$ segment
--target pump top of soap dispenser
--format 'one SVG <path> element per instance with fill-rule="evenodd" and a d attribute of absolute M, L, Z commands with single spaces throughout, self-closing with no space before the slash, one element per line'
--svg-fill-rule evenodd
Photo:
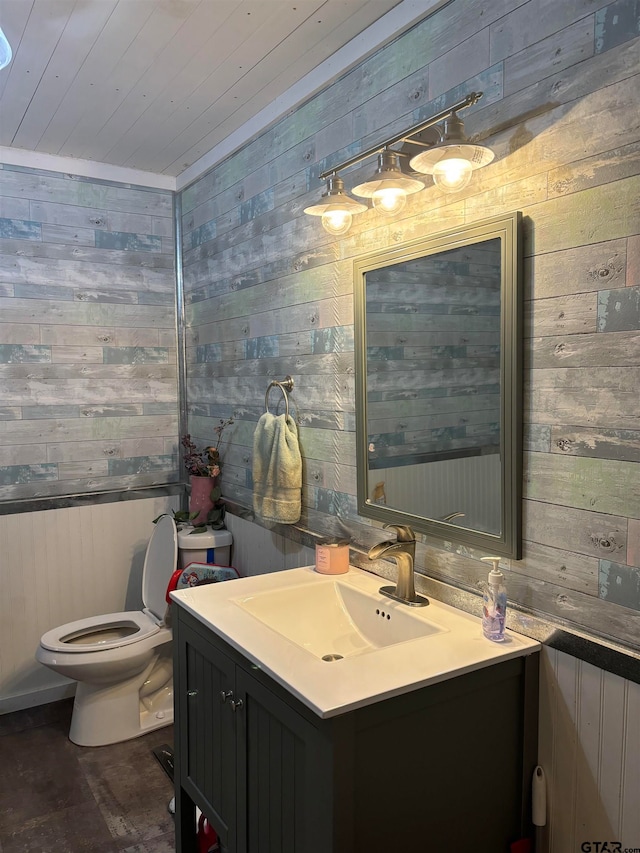
<path fill-rule="evenodd" d="M 493 565 L 488 577 L 488 585 L 497 587 L 504 583 L 504 575 L 499 568 L 500 557 L 494 556 L 489 556 L 485 557 L 481 557 L 482 561 L 491 562 Z"/>

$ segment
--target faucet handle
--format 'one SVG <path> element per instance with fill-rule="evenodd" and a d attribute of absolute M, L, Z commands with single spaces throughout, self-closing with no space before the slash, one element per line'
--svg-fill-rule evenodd
<path fill-rule="evenodd" d="M 398 542 L 415 542 L 416 538 L 415 534 L 411 527 L 407 525 L 403 525 L 385 524 L 383 528 L 395 530 Z"/>

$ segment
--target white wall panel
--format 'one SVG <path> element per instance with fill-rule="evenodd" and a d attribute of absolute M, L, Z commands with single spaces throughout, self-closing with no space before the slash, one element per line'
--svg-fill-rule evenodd
<path fill-rule="evenodd" d="M 232 565 L 245 577 L 313 564 L 315 559 L 314 551 L 251 522 L 235 516 L 226 515 L 225 524 L 234 537 L 232 549 Z"/>
<path fill-rule="evenodd" d="M 579 763 L 576 767 L 575 781 L 576 791 L 576 805 L 574 823 L 576 836 L 584 835 L 594 824 L 593 804 L 598 801 L 598 786 L 597 782 L 600 759 L 602 724 L 602 683 L 605 672 L 584 663 L 578 667 L 576 662 L 576 667 L 580 675 L 580 699 L 579 706 L 576 710 L 576 738 L 579 745 Z M 598 826 L 604 822 L 601 816 L 597 821 Z M 602 830 L 610 832 L 610 827 L 605 826 Z"/>
<path fill-rule="evenodd" d="M 540 703 L 539 762 L 544 767 L 548 782 L 548 825 L 541 834 L 541 853 L 567 853 L 580 850 L 584 842 L 619 842 L 623 849 L 640 846 L 640 686 L 563 653 L 545 648 L 542 655 Z"/>
<path fill-rule="evenodd" d="M 628 687 L 626 726 L 626 748 L 622 779 L 623 790 L 625 794 L 622 801 L 621 818 L 621 836 L 631 842 L 640 847 L 640 685 L 636 683 L 628 683 Z"/>

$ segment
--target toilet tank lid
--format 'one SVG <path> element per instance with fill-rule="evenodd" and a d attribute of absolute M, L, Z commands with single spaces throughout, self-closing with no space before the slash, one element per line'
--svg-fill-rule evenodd
<path fill-rule="evenodd" d="M 142 596 L 145 609 L 153 613 L 160 621 L 164 618 L 166 607 L 165 595 L 168 584 L 177 566 L 178 545 L 177 540 L 177 531 L 174 519 L 168 515 L 163 515 L 156 522 L 148 543 L 144 563 L 142 582 Z"/>
<path fill-rule="evenodd" d="M 192 533 L 194 527 L 190 526 L 181 529 L 178 533 L 178 547 L 183 550 L 201 550 L 219 547 L 226 547 L 231 545 L 233 540 L 231 532 L 225 529 L 221 530 L 213 530 L 208 526 L 206 532 L 198 533 Z"/>

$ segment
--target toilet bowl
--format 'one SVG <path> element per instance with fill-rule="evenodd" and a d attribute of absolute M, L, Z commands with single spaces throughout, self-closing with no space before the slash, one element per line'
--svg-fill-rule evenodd
<path fill-rule="evenodd" d="M 162 516 L 155 525 L 147 547 L 143 571 L 142 588 L 143 610 L 106 614 L 68 623 L 46 632 L 41 639 L 35 656 L 39 662 L 57 672 L 78 682 L 75 698 L 69 737 L 75 743 L 82 746 L 101 746 L 134 738 L 171 723 L 173 719 L 173 680 L 171 646 L 172 632 L 164 623 L 167 587 L 177 564 L 178 547 L 176 524 L 171 516 Z"/>

